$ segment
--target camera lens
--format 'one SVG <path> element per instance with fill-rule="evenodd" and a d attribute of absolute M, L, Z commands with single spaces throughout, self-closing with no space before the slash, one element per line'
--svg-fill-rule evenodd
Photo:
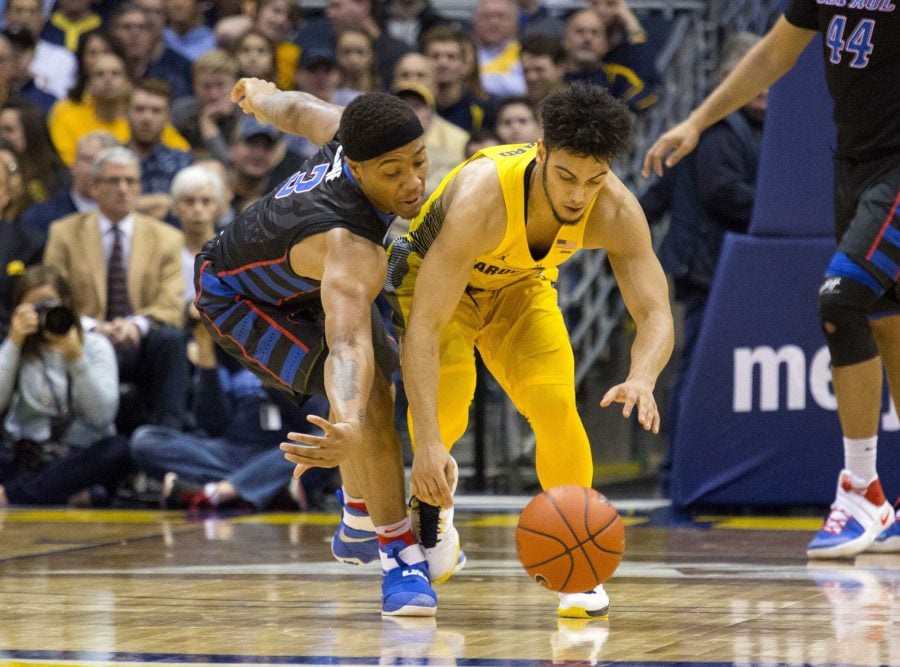
<path fill-rule="evenodd" d="M 48 308 L 42 314 L 41 328 L 45 331 L 55 335 L 62 335 L 67 333 L 75 323 L 75 317 L 73 312 L 64 306 L 60 305 Z"/>

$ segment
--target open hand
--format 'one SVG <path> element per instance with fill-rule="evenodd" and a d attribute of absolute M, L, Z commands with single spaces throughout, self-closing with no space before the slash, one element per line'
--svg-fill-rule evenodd
<path fill-rule="evenodd" d="M 361 444 L 362 434 L 359 424 L 354 422 L 340 422 L 332 423 L 325 419 L 316 415 L 309 415 L 306 420 L 322 429 L 324 435 L 318 436 L 295 432 L 287 433 L 287 439 L 293 442 L 281 442 L 280 449 L 285 452 L 284 459 L 296 464 L 293 476 L 298 479 L 307 469 L 314 467 L 330 468 L 339 465 Z"/>
<path fill-rule="evenodd" d="M 623 403 L 622 415 L 627 418 L 631 416 L 633 410 L 636 406 L 638 410 L 637 420 L 645 430 L 651 431 L 655 434 L 659 434 L 660 420 L 659 411 L 654 397 L 652 384 L 637 380 L 625 380 L 627 381 L 609 389 L 603 397 L 600 403 L 601 407 L 607 407 L 614 402 Z"/>
<path fill-rule="evenodd" d="M 661 177 L 664 169 L 674 167 L 678 162 L 695 148 L 699 142 L 700 132 L 690 121 L 686 120 L 660 136 L 647 152 L 643 161 L 642 174 L 645 178 L 650 177 L 651 170 Z"/>

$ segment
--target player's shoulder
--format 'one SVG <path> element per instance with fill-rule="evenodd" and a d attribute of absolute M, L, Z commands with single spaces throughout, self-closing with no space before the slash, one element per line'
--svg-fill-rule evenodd
<path fill-rule="evenodd" d="M 455 175 L 445 191 L 451 200 L 465 200 L 480 207 L 491 205 L 493 198 L 502 201 L 502 185 L 496 163 L 491 159 L 484 157 L 480 157 L 466 163 Z"/>

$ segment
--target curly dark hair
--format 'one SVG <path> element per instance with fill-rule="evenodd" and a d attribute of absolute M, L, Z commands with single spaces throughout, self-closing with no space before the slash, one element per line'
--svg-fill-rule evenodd
<path fill-rule="evenodd" d="M 546 96 L 541 105 L 541 114 L 543 129 L 543 140 L 548 152 L 558 149 L 563 149 L 575 155 L 585 157 L 589 156 L 609 161 L 621 155 L 629 148 L 634 119 L 626 105 L 616 99 L 605 89 L 598 86 L 576 84 Z"/>
<path fill-rule="evenodd" d="M 395 144 L 395 137 L 406 135 L 411 125 L 417 126 L 421 135 L 421 126 L 416 115 L 408 104 L 396 96 L 380 92 L 374 92 L 361 95 L 353 99 L 343 111 L 338 130 L 338 136 L 344 147 L 346 155 L 353 160 L 352 153 L 367 152 L 374 146 Z M 389 148 L 382 152 L 388 152 L 394 148 Z"/>

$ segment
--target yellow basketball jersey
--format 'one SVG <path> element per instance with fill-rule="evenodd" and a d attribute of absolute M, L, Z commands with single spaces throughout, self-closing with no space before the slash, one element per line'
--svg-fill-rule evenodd
<path fill-rule="evenodd" d="M 507 224 L 504 238 L 493 251 L 478 258 L 469 281 L 470 287 L 489 290 L 501 288 L 525 277 L 540 275 L 552 282 L 558 278 L 558 266 L 575 254 L 583 245 L 584 230 L 593 206 L 593 201 L 577 224 L 561 226 L 545 257 L 533 258 L 526 235 L 526 204 L 527 183 L 537 151 L 535 143 L 526 144 L 491 147 L 477 153 L 469 161 L 481 158 L 491 159 L 496 165 L 505 203 Z M 406 240 L 415 252 L 424 255 L 440 230 L 444 215 L 440 200 L 446 186 L 466 163 L 462 163 L 447 175 L 422 208 L 419 214 L 411 223 Z"/>

